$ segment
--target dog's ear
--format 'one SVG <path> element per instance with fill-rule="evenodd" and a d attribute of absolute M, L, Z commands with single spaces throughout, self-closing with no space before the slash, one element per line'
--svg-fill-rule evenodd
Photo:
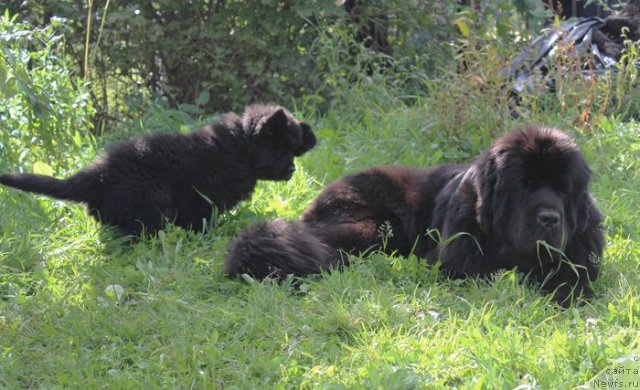
<path fill-rule="evenodd" d="M 583 158 L 579 153 L 574 159 L 576 163 L 571 180 L 573 181 L 572 187 L 574 195 L 570 197 L 576 201 L 572 202 L 570 216 L 573 220 L 576 231 L 576 234 L 582 234 L 594 220 L 601 220 L 595 204 L 595 200 L 588 191 L 588 185 L 590 180 L 591 172 Z"/>
<path fill-rule="evenodd" d="M 573 214 L 575 217 L 576 234 L 580 234 L 584 233 L 594 220 L 601 221 L 601 218 L 594 203 L 594 199 L 586 190 L 580 197 L 578 201 L 574 203 L 573 207 L 575 208 Z"/>
<path fill-rule="evenodd" d="M 476 215 L 477 221 L 481 229 L 484 233 L 489 234 L 495 229 L 496 222 L 502 214 L 505 200 L 499 194 L 504 183 L 501 177 L 499 168 L 495 158 L 490 154 L 486 154 L 478 158 L 473 167 L 476 171 L 474 177 L 474 186 L 477 198 L 476 203 Z"/>
<path fill-rule="evenodd" d="M 254 130 L 254 134 L 259 135 L 275 135 L 286 128 L 287 124 L 287 114 L 283 108 L 279 108 L 274 111 L 270 113 L 265 115 L 259 119 Z"/>
<path fill-rule="evenodd" d="M 302 133 L 302 144 L 294 152 L 294 156 L 300 156 L 309 150 L 313 148 L 316 144 L 316 137 L 312 131 L 310 126 L 304 122 L 300 122 L 300 126 Z"/>
<path fill-rule="evenodd" d="M 586 190 L 575 203 L 577 209 L 574 213 L 576 220 L 576 232 L 570 236 L 564 252 L 570 263 L 577 265 L 568 272 L 570 278 L 578 271 L 577 275 L 581 281 L 584 295 L 592 294 L 589 282 L 594 280 L 598 277 L 604 248 L 606 243 L 603 225 L 603 217 L 596 207 L 595 201 Z"/>

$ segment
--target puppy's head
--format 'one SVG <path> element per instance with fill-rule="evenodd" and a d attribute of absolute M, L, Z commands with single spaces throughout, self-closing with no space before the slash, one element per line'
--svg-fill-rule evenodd
<path fill-rule="evenodd" d="M 252 139 L 252 152 L 254 159 L 254 168 L 259 179 L 268 180 L 289 180 L 295 170 L 294 157 L 300 156 L 315 146 L 316 138 L 309 125 L 294 118 L 290 112 L 281 106 L 273 105 L 251 105 L 246 108 L 242 120 L 243 131 Z"/>

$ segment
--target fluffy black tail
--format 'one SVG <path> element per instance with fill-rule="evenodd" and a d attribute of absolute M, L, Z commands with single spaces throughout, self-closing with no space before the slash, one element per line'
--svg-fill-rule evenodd
<path fill-rule="evenodd" d="M 288 222 L 278 219 L 273 221 L 260 223 L 244 230 L 240 234 L 228 247 L 225 265 L 226 272 L 231 277 L 244 273 L 250 274 L 259 279 L 263 279 L 269 276 L 280 278 L 290 274 L 297 276 L 301 276 L 318 273 L 338 264 L 340 260 L 340 255 L 336 249 L 328 246 L 321 241 L 311 228 L 300 222 Z"/>
<path fill-rule="evenodd" d="M 71 177 L 67 179 L 58 179 L 48 176 L 33 174 L 9 173 L 11 174 L 0 175 L 0 184 L 26 191 L 42 194 L 59 199 L 80 202 L 87 202 L 92 198 L 93 190 L 92 185 L 84 178 L 77 175 Z"/>

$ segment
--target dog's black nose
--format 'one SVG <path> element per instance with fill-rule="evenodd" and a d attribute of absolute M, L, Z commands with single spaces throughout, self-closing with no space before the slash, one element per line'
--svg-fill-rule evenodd
<path fill-rule="evenodd" d="M 553 228 L 559 224 L 560 220 L 560 214 L 556 211 L 547 209 L 543 209 L 538 212 L 537 217 L 537 221 L 545 227 L 549 229 Z"/>
<path fill-rule="evenodd" d="M 288 169 L 289 172 L 291 173 L 295 172 L 296 168 L 295 166 L 290 166 Z"/>

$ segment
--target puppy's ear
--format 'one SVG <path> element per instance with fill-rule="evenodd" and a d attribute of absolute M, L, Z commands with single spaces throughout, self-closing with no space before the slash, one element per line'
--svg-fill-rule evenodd
<path fill-rule="evenodd" d="M 254 130 L 254 134 L 259 135 L 275 135 L 281 130 L 285 129 L 287 125 L 287 115 L 283 108 L 279 108 L 271 113 L 264 116 L 258 121 Z"/>
<path fill-rule="evenodd" d="M 312 131 L 310 126 L 304 122 L 300 122 L 300 126 L 302 133 L 302 145 L 295 150 L 294 153 L 295 156 L 300 156 L 309 150 L 313 148 L 316 144 L 316 137 Z"/>

